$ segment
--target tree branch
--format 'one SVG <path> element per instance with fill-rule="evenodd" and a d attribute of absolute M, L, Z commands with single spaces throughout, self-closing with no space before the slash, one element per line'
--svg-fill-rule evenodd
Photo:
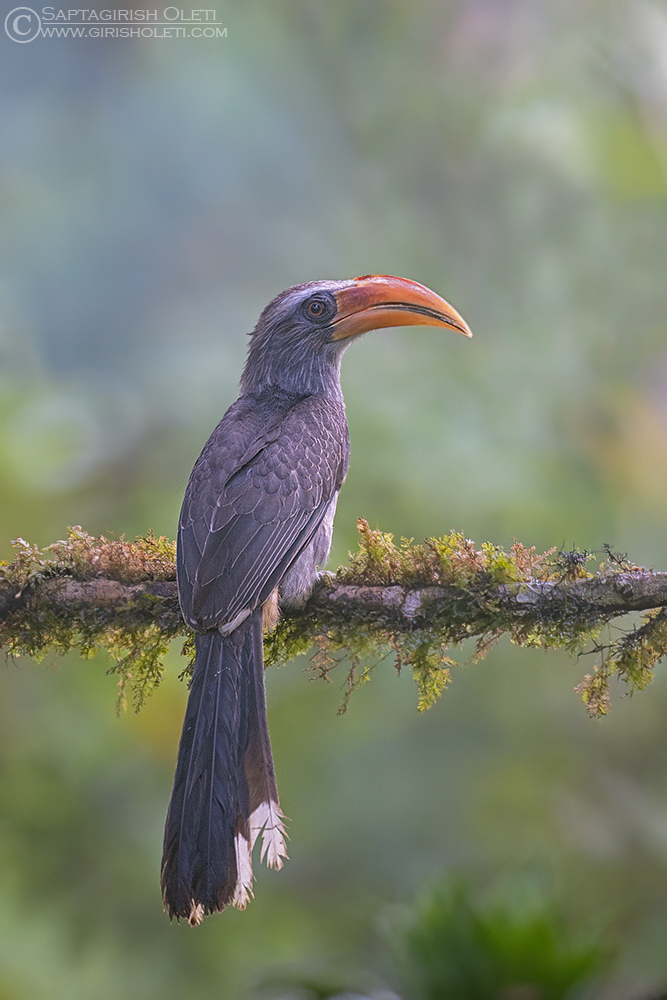
<path fill-rule="evenodd" d="M 372 621 L 380 629 L 410 632 L 458 606 L 459 616 L 466 624 L 467 636 L 475 635 L 475 621 L 484 628 L 490 608 L 494 607 L 516 618 L 540 616 L 567 616 L 576 606 L 576 616 L 589 620 L 601 618 L 607 621 L 614 617 L 667 606 L 667 573 L 642 569 L 610 576 L 563 582 L 538 581 L 528 584 L 504 584 L 487 590 L 475 596 L 477 608 L 468 606 L 470 599 L 468 592 L 455 587 L 388 585 L 359 585 L 337 582 L 335 575 L 325 574 L 312 597 L 303 608 L 284 610 L 283 617 L 291 621 L 310 619 L 316 625 L 322 613 L 329 624 Z M 0 581 L 0 622 L 6 622 L 13 616 L 45 604 L 56 614 L 72 618 L 90 611 L 105 611 L 107 624 L 121 627 L 130 612 L 149 621 L 158 620 L 158 611 L 179 614 L 176 580 L 130 583 L 104 576 L 76 579 L 66 571 L 50 576 L 36 579 L 18 591 L 8 581 Z M 189 631 L 182 623 L 183 635 Z"/>
<path fill-rule="evenodd" d="M 633 689 L 646 686 L 659 659 L 667 652 L 667 573 L 639 568 L 607 549 L 607 558 L 593 575 L 585 570 L 589 553 L 551 551 L 540 555 L 516 542 L 509 552 L 485 542 L 480 550 L 458 533 L 416 544 L 405 541 L 398 548 L 391 537 L 359 521 L 360 548 L 343 570 L 325 575 L 304 608 L 284 612 L 277 629 L 266 637 L 267 662 L 285 660 L 316 645 L 315 667 L 327 675 L 335 650 L 347 649 L 353 657 L 347 692 L 367 677 L 371 666 L 361 667 L 387 649 L 395 651 L 398 665 L 410 665 L 420 688 L 420 708 L 429 706 L 450 680 L 448 648 L 470 638 L 477 639 L 477 659 L 505 632 L 518 644 L 564 647 L 576 654 L 591 642 L 600 659 L 597 668 L 578 688 L 592 715 L 607 711 L 609 677 L 618 673 Z M 176 589 L 173 542 L 151 535 L 135 540 L 95 538 L 73 528 L 68 538 L 41 551 L 18 539 L 13 563 L 0 568 L 0 643 L 10 652 L 41 656 L 50 648 L 60 653 L 77 646 L 84 656 L 103 648 L 113 656 L 123 698 L 129 684 L 138 706 L 161 677 L 163 659 L 172 638 L 191 635 L 180 614 Z M 609 646 L 594 645 L 602 625 L 629 612 L 649 612 L 640 628 L 633 626 Z"/>
<path fill-rule="evenodd" d="M 519 619 L 523 616 L 548 615 L 567 616 L 576 605 L 577 617 L 610 619 L 627 613 L 667 607 L 667 573 L 641 569 L 633 572 L 620 572 L 616 575 L 571 581 L 535 581 L 528 584 L 503 584 L 484 592 L 484 610 L 480 603 L 481 595 L 477 595 L 476 600 L 484 621 L 487 609 L 494 606 Z M 473 625 L 477 616 L 474 609 L 467 607 L 469 596 L 465 590 L 432 586 L 415 588 L 403 585 L 367 586 L 337 583 L 334 577 L 320 585 L 303 611 L 289 613 L 292 618 L 324 610 L 334 620 L 349 621 L 351 617 L 363 620 L 373 615 L 377 624 L 385 628 L 409 631 L 458 604 L 469 625 Z"/>

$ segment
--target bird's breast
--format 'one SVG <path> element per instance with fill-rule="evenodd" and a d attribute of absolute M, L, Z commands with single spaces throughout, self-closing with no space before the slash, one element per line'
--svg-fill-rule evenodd
<path fill-rule="evenodd" d="M 334 519 L 338 494 L 335 493 L 323 518 L 311 541 L 306 547 L 284 576 L 279 589 L 280 605 L 295 607 L 301 606 L 306 602 L 319 578 L 321 569 L 325 567 L 331 547 Z"/>

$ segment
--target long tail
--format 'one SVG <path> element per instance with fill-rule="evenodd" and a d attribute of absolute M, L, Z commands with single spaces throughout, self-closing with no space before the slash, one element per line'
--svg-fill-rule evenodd
<path fill-rule="evenodd" d="M 173 787 L 165 828 L 161 880 L 164 903 L 170 917 L 186 917 L 193 926 L 201 922 L 204 916 L 232 904 L 243 909 L 252 893 L 252 849 L 260 830 L 263 834 L 261 857 L 271 867 L 280 868 L 286 856 L 285 833 L 276 784 L 266 716 L 262 639 L 262 611 L 257 609 L 228 637 L 216 632 L 197 634 L 194 674 L 186 710 Z"/>

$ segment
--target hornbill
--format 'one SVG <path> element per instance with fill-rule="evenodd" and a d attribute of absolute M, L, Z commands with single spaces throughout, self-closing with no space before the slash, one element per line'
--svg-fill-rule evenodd
<path fill-rule="evenodd" d="M 300 606 L 306 601 L 329 554 L 337 497 L 349 465 L 349 439 L 340 379 L 341 358 L 350 341 L 368 331 L 391 326 L 438 325 L 471 336 L 468 326 L 454 308 L 424 285 L 394 276 L 370 275 L 349 280 L 308 282 L 283 291 L 263 311 L 251 337 L 238 397 L 211 435 L 193 469 L 183 501 L 178 530 L 177 561 L 178 592 L 184 620 L 195 630 L 195 661 L 165 829 L 161 879 L 164 903 L 169 915 L 198 925 L 205 915 L 233 904 L 242 909 L 252 893 L 251 853 L 258 834 L 262 833 L 261 857 L 278 869 L 287 855 L 266 716 L 263 659 L 263 629 L 275 624 L 279 605 Z"/>

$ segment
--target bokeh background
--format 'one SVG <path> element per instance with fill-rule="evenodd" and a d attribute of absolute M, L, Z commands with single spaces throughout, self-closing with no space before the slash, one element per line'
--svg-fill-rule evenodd
<path fill-rule="evenodd" d="M 215 8 L 226 39 L 0 39 L 0 254 L 0 557 L 10 558 L 12 537 L 48 545 L 75 523 L 94 533 L 174 533 L 184 485 L 200 446 L 234 396 L 249 332 L 265 302 L 289 284 L 315 278 L 394 272 L 429 284 L 460 308 L 476 333 L 472 342 L 420 327 L 370 335 L 347 352 L 343 377 L 352 437 L 352 466 L 339 506 L 332 566 L 354 548 L 356 517 L 408 538 L 459 529 L 478 542 L 601 549 L 605 542 L 640 563 L 667 568 L 667 5 L 659 0 L 410 0 L 324 3 L 308 0 L 228 0 Z M 310 680 L 302 661 L 268 673 L 270 723 L 283 808 L 290 818 L 291 860 L 280 874 L 259 870 L 253 905 L 208 920 L 198 931 L 167 922 L 157 889 L 161 836 L 186 693 L 175 648 L 162 687 L 140 715 L 115 716 L 115 682 L 104 661 L 2 662 L 0 678 L 0 998 L 247 997 L 267 977 L 350 975 L 397 989 L 381 932 L 387 917 L 450 875 L 478 890 L 528 884 L 554 901 L 570 927 L 593 928 L 614 953 L 594 996 L 641 1000 L 667 988 L 667 686 L 663 677 L 632 700 L 615 691 L 613 713 L 603 722 L 590 721 L 572 689 L 591 663 L 501 645 L 480 665 L 461 665 L 440 704 L 419 717 L 413 683 L 385 661 L 340 718 L 344 664 L 331 685 Z"/>

